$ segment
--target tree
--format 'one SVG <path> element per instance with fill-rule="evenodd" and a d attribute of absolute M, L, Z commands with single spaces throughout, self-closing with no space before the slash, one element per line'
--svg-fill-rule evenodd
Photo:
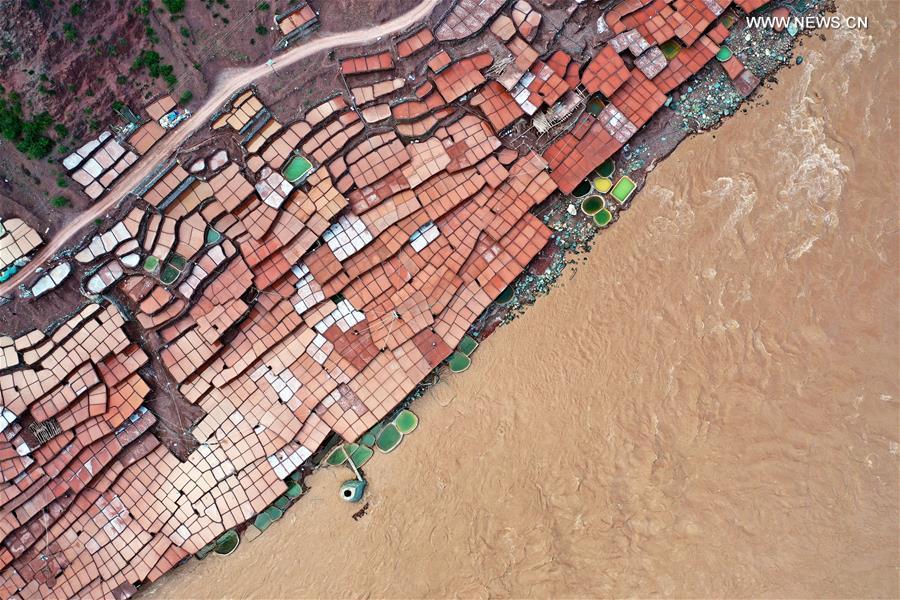
<path fill-rule="evenodd" d="M 65 23 L 63 26 L 63 35 L 66 40 L 71 42 L 76 40 L 78 35 L 77 30 L 71 23 Z"/>
<path fill-rule="evenodd" d="M 169 12 L 173 14 L 180 13 L 184 10 L 185 4 L 185 0 L 161 0 Z"/>
<path fill-rule="evenodd" d="M 0 100 L 0 134 L 8 140 L 13 141 L 18 140 L 22 132 L 22 121 L 20 112 L 18 113 L 12 108 L 7 106 L 6 100 Z"/>
<path fill-rule="evenodd" d="M 146 66 L 152 77 L 158 77 L 159 73 L 159 67 L 161 58 L 159 54 L 152 50 L 142 50 L 141 52 L 132 64 L 132 70 L 139 70 Z"/>
<path fill-rule="evenodd" d="M 0 134 L 15 144 L 17 149 L 32 159 L 40 159 L 46 157 L 53 149 L 55 142 L 44 133 L 54 123 L 48 112 L 42 112 L 29 120 L 24 117 L 22 109 L 20 96 L 13 91 L 6 100 L 0 96 Z"/>

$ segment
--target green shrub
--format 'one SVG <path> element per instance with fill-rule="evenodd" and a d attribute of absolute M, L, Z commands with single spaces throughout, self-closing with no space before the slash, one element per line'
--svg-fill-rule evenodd
<path fill-rule="evenodd" d="M 68 186 L 68 181 L 65 175 L 60 174 L 57 178 L 57 186 L 61 188 L 67 188 Z"/>
<path fill-rule="evenodd" d="M 132 64 L 131 69 L 136 71 L 146 67 L 155 78 L 158 74 L 154 74 L 154 70 L 158 70 L 161 58 L 159 54 L 152 50 L 142 50 Z"/>
<path fill-rule="evenodd" d="M 77 39 L 78 34 L 76 28 L 70 23 L 65 23 L 63 26 L 63 36 L 66 40 L 71 42 Z"/>
<path fill-rule="evenodd" d="M 76 17 L 80 16 L 84 13 L 84 9 L 80 3 L 76 2 L 70 6 L 70 14 L 72 17 Z"/>
<path fill-rule="evenodd" d="M 52 150 L 55 142 L 45 135 L 45 131 L 53 124 L 52 119 L 47 112 L 43 112 L 33 117 L 29 120 L 25 119 L 21 105 L 21 97 L 13 91 L 6 100 L 0 96 L 0 134 L 7 139 L 15 144 L 18 149 L 32 159 L 41 159 L 47 156 Z"/>
<path fill-rule="evenodd" d="M 69 201 L 65 196 L 58 195 L 51 199 L 50 202 L 51 206 L 55 208 L 62 208 L 69 205 Z"/>
<path fill-rule="evenodd" d="M 193 96 L 192 92 L 189 90 L 185 90 L 181 95 L 179 101 L 182 105 L 187 104 L 192 100 Z"/>
<path fill-rule="evenodd" d="M 21 136 L 22 130 L 22 123 L 21 114 L 12 109 L 7 109 L 2 105 L 0 105 L 0 134 L 8 140 L 13 141 L 17 140 Z M 5 106 L 5 101 L 1 101 Z"/>
<path fill-rule="evenodd" d="M 183 12 L 185 5 L 185 0 L 162 0 L 163 4 L 169 12 L 173 14 Z"/>
<path fill-rule="evenodd" d="M 263 11 L 268 11 L 270 7 L 270 4 L 266 2 L 262 2 L 257 6 L 258 10 Z"/>
<path fill-rule="evenodd" d="M 267 35 L 269 31 L 267 27 L 263 25 L 258 25 L 255 30 L 257 34 L 258 35 L 262 36 Z"/>

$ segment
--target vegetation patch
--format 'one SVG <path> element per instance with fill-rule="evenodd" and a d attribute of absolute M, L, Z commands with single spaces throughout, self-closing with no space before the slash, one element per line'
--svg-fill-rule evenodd
<path fill-rule="evenodd" d="M 142 50 L 131 66 L 131 70 L 137 72 L 141 71 L 145 69 L 151 77 L 156 78 L 162 77 L 168 86 L 174 86 L 177 82 L 177 78 L 174 74 L 174 67 L 168 64 L 162 63 L 160 55 L 156 51 L 150 50 Z"/>
<path fill-rule="evenodd" d="M 185 0 L 162 0 L 162 2 L 165 7 L 169 12 L 169 13 L 174 15 L 183 12 L 185 5 Z"/>
<path fill-rule="evenodd" d="M 15 145 L 17 149 L 31 159 L 42 159 L 49 155 L 56 142 L 46 134 L 51 127 L 55 128 L 52 117 L 45 111 L 28 118 L 23 111 L 21 96 L 16 92 L 10 92 L 7 97 L 4 87 L 0 86 L 0 135 Z"/>

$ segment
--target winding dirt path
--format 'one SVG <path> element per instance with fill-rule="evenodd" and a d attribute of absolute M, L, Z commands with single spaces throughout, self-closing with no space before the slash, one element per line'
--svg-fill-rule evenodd
<path fill-rule="evenodd" d="M 441 0 L 424 0 L 410 11 L 385 23 L 365 29 L 328 35 L 313 39 L 276 57 L 272 69 L 266 62 L 251 68 L 226 70 L 218 78 L 205 102 L 191 117 L 165 136 L 124 175 L 120 178 L 100 201 L 74 219 L 47 242 L 31 261 L 6 282 L 0 283 L 0 295 L 8 294 L 18 283 L 31 274 L 49 258 L 58 252 L 84 228 L 116 206 L 166 159 L 174 153 L 183 142 L 199 129 L 207 125 L 211 117 L 236 91 L 256 81 L 272 75 L 272 71 L 289 66 L 312 55 L 339 47 L 357 45 L 375 41 L 380 37 L 398 32 L 427 17 Z"/>

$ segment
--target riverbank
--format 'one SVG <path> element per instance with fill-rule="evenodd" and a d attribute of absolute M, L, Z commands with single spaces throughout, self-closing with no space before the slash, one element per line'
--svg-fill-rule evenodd
<path fill-rule="evenodd" d="M 688 140 L 650 174 L 646 189 L 617 225 L 598 237 L 593 251 L 564 273 L 556 290 L 481 346 L 468 373 L 447 378 L 414 404 L 421 426 L 396 452 L 367 464 L 369 512 L 357 522 L 335 493 L 347 471 L 329 468 L 313 474 L 304 504 L 228 558 L 213 557 L 181 567 L 142 594 L 150 598 L 253 597 L 641 596 L 896 597 L 898 414 L 897 227 L 892 188 L 896 183 L 896 103 L 886 102 L 899 82 L 890 62 L 874 59 L 894 45 L 896 10 L 886 1 L 861 5 L 877 19 L 869 32 L 838 31 L 805 43 L 803 65 L 779 74 L 779 85 L 763 92 L 758 106 L 712 133 Z"/>

